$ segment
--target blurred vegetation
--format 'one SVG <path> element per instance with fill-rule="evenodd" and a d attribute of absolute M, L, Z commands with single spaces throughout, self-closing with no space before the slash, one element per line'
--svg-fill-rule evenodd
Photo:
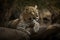
<path fill-rule="evenodd" d="M 50 9 L 50 12 L 51 10 L 54 11 L 54 12 L 57 11 L 57 13 L 60 13 L 60 0 L 0 0 L 0 24 L 2 26 L 2 24 L 6 24 L 6 22 L 7 22 L 15 17 L 13 17 L 14 15 L 16 16 L 18 16 L 18 15 L 15 15 L 15 12 L 16 14 L 18 13 L 19 14 L 21 13 L 21 10 L 24 6 L 26 6 L 26 5 L 31 5 L 34 6 L 34 5 L 38 5 L 38 8 L 41 10 L 41 9 L 47 8 Z M 54 10 L 55 10 L 55 11 Z"/>

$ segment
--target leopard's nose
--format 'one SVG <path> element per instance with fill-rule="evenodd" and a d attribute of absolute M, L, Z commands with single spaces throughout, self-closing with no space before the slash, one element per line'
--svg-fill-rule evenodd
<path fill-rule="evenodd" d="M 36 19 L 39 19 L 39 16 L 37 16 Z"/>
<path fill-rule="evenodd" d="M 36 17 L 36 21 L 40 20 L 39 19 L 39 17 Z"/>

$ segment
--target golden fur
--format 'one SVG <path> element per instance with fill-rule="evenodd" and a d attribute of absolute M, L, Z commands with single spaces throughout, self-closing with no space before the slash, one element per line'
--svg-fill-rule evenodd
<path fill-rule="evenodd" d="M 26 6 L 23 11 L 20 17 L 22 17 L 24 21 L 27 21 L 33 18 L 39 17 L 38 16 L 38 10 L 36 6 L 35 7 L 33 6 Z"/>
<path fill-rule="evenodd" d="M 36 18 L 38 15 L 37 16 L 38 12 L 37 6 L 33 7 L 35 6 L 27 6 L 25 7 L 24 8 L 24 9 L 20 15 L 20 17 L 21 18 L 10 21 L 9 22 L 8 26 L 11 26 L 13 29 L 15 26 L 15 29 L 17 25 L 22 22 L 26 22 L 30 23 L 32 20 L 32 18 Z"/>

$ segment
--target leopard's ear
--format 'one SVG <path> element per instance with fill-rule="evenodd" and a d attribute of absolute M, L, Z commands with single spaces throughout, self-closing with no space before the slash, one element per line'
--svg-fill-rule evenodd
<path fill-rule="evenodd" d="M 37 5 L 35 5 L 35 10 L 37 7 Z"/>

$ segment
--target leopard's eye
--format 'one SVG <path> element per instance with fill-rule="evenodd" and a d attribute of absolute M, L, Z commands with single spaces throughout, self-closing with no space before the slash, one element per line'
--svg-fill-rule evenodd
<path fill-rule="evenodd" d="M 32 18 L 35 19 L 35 17 Z"/>
<path fill-rule="evenodd" d="M 28 19 L 31 20 L 31 18 Z"/>

